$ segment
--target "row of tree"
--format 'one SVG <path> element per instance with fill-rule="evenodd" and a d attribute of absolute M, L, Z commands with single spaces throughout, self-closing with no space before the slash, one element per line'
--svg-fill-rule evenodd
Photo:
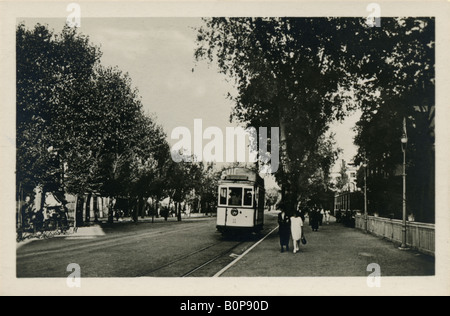
<path fill-rule="evenodd" d="M 299 201 L 320 202 L 330 194 L 330 169 L 339 154 L 329 128 L 331 122 L 341 120 L 358 108 L 363 113 L 356 127 L 357 135 L 355 142 L 359 149 L 355 164 L 367 163 L 369 204 L 373 212 L 394 213 L 401 208 L 401 178 L 394 172 L 402 161 L 400 138 L 403 133 L 402 122 L 406 118 L 408 139 L 407 153 L 408 205 L 415 205 L 409 211 L 422 221 L 434 221 L 434 31 L 434 18 L 383 18 L 382 27 L 368 27 L 363 19 L 353 18 L 208 18 L 198 32 L 196 58 L 217 62 L 220 71 L 236 81 L 237 95 L 229 95 L 235 102 L 232 118 L 250 127 L 280 126 L 281 166 L 275 176 L 281 188 L 283 201 L 292 210 Z M 158 200 L 169 195 L 178 204 L 194 191 L 210 198 L 215 192 L 204 183 L 212 184 L 217 178 L 213 167 L 195 163 L 173 164 L 164 133 L 153 117 L 144 114 L 138 91 L 132 87 L 130 78 L 118 69 L 104 67 L 100 65 L 101 52 L 86 37 L 67 27 L 58 35 L 39 25 L 30 31 L 20 24 L 17 29 L 17 178 L 18 192 L 27 191 L 30 187 L 41 186 L 44 191 L 69 192 L 78 195 L 93 193 L 111 197 L 120 196 L 132 197 L 140 201 L 151 196 Z"/>
<path fill-rule="evenodd" d="M 234 78 L 238 94 L 230 97 L 235 101 L 233 118 L 249 126 L 280 126 L 280 143 L 281 167 L 275 175 L 282 190 L 283 201 L 293 211 L 298 201 L 306 201 L 326 190 L 331 168 L 339 153 L 333 148 L 334 140 L 330 135 L 326 136 L 328 131 L 328 124 L 335 118 L 343 117 L 344 113 L 346 96 L 339 91 L 346 73 L 340 61 L 341 55 L 336 47 L 344 40 L 343 35 L 336 31 L 338 20 L 328 20 L 291 18 L 214 18 L 205 20 L 205 26 L 199 29 L 196 55 L 197 59 L 206 59 L 210 61 L 217 61 L 220 71 L 229 77 Z"/>
<path fill-rule="evenodd" d="M 406 116 L 408 123 L 408 193 L 409 204 L 418 207 L 414 211 L 422 220 L 434 221 L 434 128 L 433 124 L 434 94 L 434 18 L 383 18 L 381 27 L 369 27 L 364 19 L 354 18 L 208 18 L 198 31 L 196 57 L 217 63 L 220 72 L 234 80 L 238 93 L 230 96 L 235 102 L 233 118 L 250 126 L 279 126 L 281 143 L 281 169 L 276 175 L 285 202 L 289 209 L 295 209 L 296 202 L 314 199 L 318 202 L 330 187 L 329 177 L 330 167 L 336 160 L 337 152 L 332 145 L 334 141 L 328 135 L 330 123 L 344 118 L 358 108 L 364 113 L 357 125 L 357 136 L 354 143 L 360 148 L 354 163 L 367 162 L 375 176 L 369 182 L 372 205 L 380 213 L 393 211 L 389 207 L 401 210 L 401 201 L 392 197 L 401 195 L 398 178 L 393 177 L 393 171 L 401 161 L 400 137 L 402 132 L 402 119 Z M 381 177 L 387 177 L 377 185 L 375 181 Z M 323 190 L 316 184 L 324 184 Z"/>
<path fill-rule="evenodd" d="M 356 126 L 357 135 L 354 142 L 359 148 L 356 162 L 366 161 L 367 167 L 368 208 L 370 212 L 402 218 L 402 168 L 403 154 L 400 139 L 407 135 L 406 154 L 406 197 L 408 214 L 413 214 L 416 220 L 426 222 L 435 222 L 435 147 L 434 116 L 435 100 L 435 18 L 406 18 L 404 19 L 385 19 L 382 28 L 389 31 L 372 33 L 370 39 L 372 46 L 369 57 L 379 60 L 376 68 L 365 69 L 367 81 L 361 81 L 357 88 L 359 104 L 363 114 Z M 358 184 L 363 187 L 364 169 L 359 171 Z M 403 121 L 406 121 L 406 130 L 404 130 Z"/>
<path fill-rule="evenodd" d="M 89 41 L 88 37 L 77 33 L 75 28 L 65 27 L 59 35 L 40 24 L 28 30 L 23 23 L 17 26 L 16 38 L 17 86 L 17 136 L 16 140 L 17 154 L 16 182 L 19 201 L 39 186 L 41 193 L 51 192 L 63 199 L 67 192 L 81 199 L 94 195 L 110 197 L 111 204 L 109 210 L 113 208 L 112 202 L 117 198 L 133 199 L 136 203 L 133 214 L 136 219 L 146 204 L 146 200 L 150 197 L 157 201 L 170 197 L 181 213 L 180 203 L 194 193 L 196 198 L 211 203 L 215 199 L 213 192 L 215 173 L 211 165 L 199 163 L 176 163 L 172 161 L 169 145 L 162 127 L 157 124 L 154 117 L 144 113 L 138 89 L 133 88 L 130 77 L 119 69 L 100 65 L 101 51 Z M 82 221 L 82 207 L 77 210 L 77 222 Z M 113 211 L 109 211 L 109 217 L 112 222 Z M 84 205 L 77 200 L 76 205 Z"/>

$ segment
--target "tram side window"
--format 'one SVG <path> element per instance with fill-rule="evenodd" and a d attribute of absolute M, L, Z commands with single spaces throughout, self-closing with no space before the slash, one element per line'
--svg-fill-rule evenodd
<path fill-rule="evenodd" d="M 251 188 L 244 188 L 244 206 L 252 206 L 253 194 L 253 189 Z"/>
<path fill-rule="evenodd" d="M 220 191 L 220 202 L 219 200 L 220 205 L 226 205 L 227 203 L 227 188 L 221 188 Z"/>
<path fill-rule="evenodd" d="M 229 190 L 229 196 L 228 205 L 233 206 L 241 206 L 242 204 L 242 188 L 236 188 L 230 187 Z"/>

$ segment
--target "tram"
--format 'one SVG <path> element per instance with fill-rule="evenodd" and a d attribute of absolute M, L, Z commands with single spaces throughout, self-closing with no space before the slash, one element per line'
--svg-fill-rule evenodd
<path fill-rule="evenodd" d="M 251 232 L 258 232 L 262 230 L 264 223 L 264 202 L 265 198 L 264 179 L 260 177 L 258 173 L 246 168 L 231 168 L 223 171 L 218 186 L 217 230 L 223 234 L 234 231 Z"/>

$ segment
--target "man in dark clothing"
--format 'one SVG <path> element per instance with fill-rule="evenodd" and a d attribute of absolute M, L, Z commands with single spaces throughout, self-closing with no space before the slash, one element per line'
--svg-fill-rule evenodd
<path fill-rule="evenodd" d="M 319 218 L 320 214 L 318 210 L 315 208 L 314 208 L 311 213 L 310 216 L 310 224 L 313 231 L 318 231 L 319 227 Z"/>
<path fill-rule="evenodd" d="M 278 216 L 279 231 L 281 250 L 281 252 L 284 252 L 284 247 L 286 247 L 286 251 L 289 251 L 289 242 L 291 233 L 290 224 L 291 226 L 290 219 L 283 210 Z"/>

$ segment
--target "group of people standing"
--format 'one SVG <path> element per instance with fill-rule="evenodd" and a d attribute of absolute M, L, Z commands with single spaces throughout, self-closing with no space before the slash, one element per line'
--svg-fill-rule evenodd
<path fill-rule="evenodd" d="M 329 224 L 330 218 L 330 212 L 315 207 L 308 211 L 306 210 L 296 211 L 293 216 L 289 216 L 284 209 L 279 213 L 278 218 L 281 252 L 289 251 L 289 244 L 291 237 L 293 241 L 293 252 L 296 253 L 300 250 L 300 242 L 306 243 L 306 238 L 305 240 L 303 225 L 305 221 L 305 214 L 309 212 L 309 223 L 313 231 L 318 231 L 320 225 L 322 225 L 324 220 Z"/>

